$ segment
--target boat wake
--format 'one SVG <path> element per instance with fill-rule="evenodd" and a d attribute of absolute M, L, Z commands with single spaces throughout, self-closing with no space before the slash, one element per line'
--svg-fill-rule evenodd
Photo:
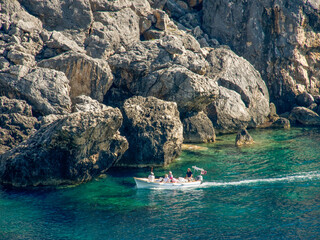
<path fill-rule="evenodd" d="M 268 183 L 287 182 L 302 182 L 307 180 L 311 180 L 320 179 L 320 173 L 318 172 L 305 172 L 303 173 L 302 173 L 280 177 L 261 179 L 255 179 L 245 180 L 226 182 L 204 182 L 201 186 L 205 188 L 206 187 L 221 187 L 232 186 L 247 185 L 264 184 Z"/>

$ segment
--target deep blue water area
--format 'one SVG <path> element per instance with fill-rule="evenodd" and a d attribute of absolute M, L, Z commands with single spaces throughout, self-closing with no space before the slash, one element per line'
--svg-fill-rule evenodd
<path fill-rule="evenodd" d="M 207 170 L 208 174 L 204 176 L 204 183 L 200 188 L 185 190 L 144 190 L 135 188 L 133 176 L 146 177 L 151 169 L 111 169 L 104 178 L 97 179 L 89 183 L 71 187 L 30 189 L 24 190 L 0 188 L 0 239 L 162 239 L 320 239 L 320 128 L 294 128 L 289 130 L 248 130 L 255 141 L 254 145 L 237 148 L 234 144 L 235 134 L 218 136 L 215 143 L 189 146 L 175 162 L 166 167 L 153 169 L 156 176 L 162 176 L 171 169 L 175 177 L 184 176 L 187 168 L 195 165 Z"/>

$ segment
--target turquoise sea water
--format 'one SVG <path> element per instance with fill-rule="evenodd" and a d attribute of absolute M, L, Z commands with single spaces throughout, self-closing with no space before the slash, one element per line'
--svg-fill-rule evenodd
<path fill-rule="evenodd" d="M 149 169 L 114 170 L 109 171 L 106 177 L 79 186 L 55 189 L 36 189 L 22 190 L 0 189 L 0 239 L 155 239 L 320 239 L 320 129 L 297 128 L 289 130 L 251 130 L 250 132 L 255 141 L 255 145 L 238 148 L 234 146 L 235 135 L 218 136 L 218 142 L 211 144 L 202 144 L 200 149 L 185 150 L 179 159 L 168 167 L 154 169 L 155 175 L 161 176 L 171 169 L 176 177 L 185 175 L 186 169 L 194 164 L 209 171 L 201 188 L 190 190 L 136 190 L 132 176 L 148 176 Z"/>

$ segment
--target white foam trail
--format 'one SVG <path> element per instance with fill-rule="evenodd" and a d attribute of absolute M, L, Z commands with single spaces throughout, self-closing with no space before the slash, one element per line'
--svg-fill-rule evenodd
<path fill-rule="evenodd" d="M 200 186 L 204 187 L 223 186 L 221 187 L 228 186 L 232 186 L 247 185 L 261 183 L 265 183 L 286 182 L 297 182 L 303 180 L 307 180 L 320 179 L 320 173 L 318 172 L 306 172 L 304 173 L 300 173 L 295 175 L 291 175 L 282 177 L 269 178 L 263 179 L 256 179 L 244 180 L 228 182 L 205 182 Z"/>

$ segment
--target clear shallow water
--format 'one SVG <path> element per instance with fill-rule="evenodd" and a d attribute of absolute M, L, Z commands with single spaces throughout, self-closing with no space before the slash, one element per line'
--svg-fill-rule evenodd
<path fill-rule="evenodd" d="M 184 176 L 187 167 L 194 165 L 205 168 L 209 172 L 205 177 L 205 183 L 201 188 L 190 190 L 137 190 L 134 185 L 133 176 L 148 176 L 149 169 L 120 170 L 116 169 L 108 172 L 108 177 L 75 187 L 56 189 L 18 190 L 0 189 L 0 239 L 320 239 L 320 130 L 299 128 L 288 130 L 258 130 L 249 132 L 256 142 L 253 146 L 238 148 L 234 146 L 235 134 L 219 137 L 217 143 L 197 145 L 203 148 L 185 150 L 179 159 L 168 167 L 153 169 L 157 177 L 172 169 L 174 176 Z"/>

